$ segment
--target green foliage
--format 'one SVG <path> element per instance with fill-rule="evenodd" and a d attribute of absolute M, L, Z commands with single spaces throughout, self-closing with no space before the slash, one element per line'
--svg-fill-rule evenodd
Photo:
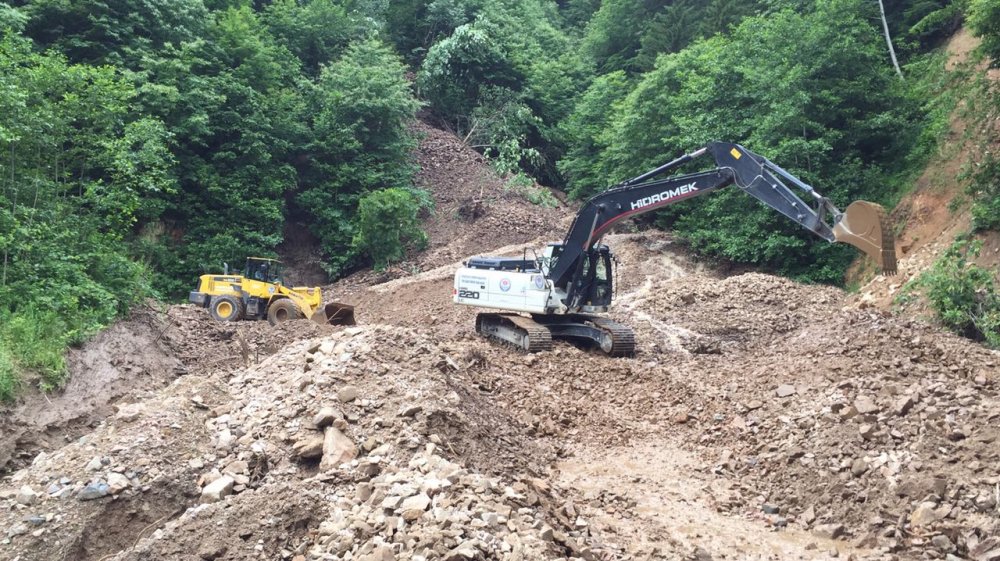
<path fill-rule="evenodd" d="M 537 166 L 540 161 L 540 156 L 537 150 L 526 146 L 526 137 L 538 123 L 538 119 L 521 100 L 521 96 L 506 88 L 494 87 L 486 89 L 482 92 L 479 104 L 472 112 L 470 119 L 470 131 L 466 136 L 472 147 L 481 150 L 491 161 L 495 170 L 500 174 L 516 173 L 524 167 Z"/>
<path fill-rule="evenodd" d="M 134 0 L 111 2 L 96 0 L 31 0 L 22 9 L 30 17 L 24 33 L 42 44 L 51 45 L 74 62 L 130 66 L 148 53 L 155 52 L 169 45 L 178 45 L 202 36 L 209 15 L 202 0 Z"/>
<path fill-rule="evenodd" d="M 987 152 L 984 156 L 984 160 L 976 165 L 969 188 L 973 198 L 972 214 L 973 214 L 973 227 L 978 230 L 1000 230 L 1000 159 L 993 152 Z"/>
<path fill-rule="evenodd" d="M 991 346 L 1000 348 L 1000 295 L 997 291 L 995 272 L 977 265 L 973 261 L 981 249 L 981 241 L 960 240 L 951 246 L 932 268 L 921 276 L 917 283 L 925 292 L 938 317 L 946 326 L 967 337 L 985 342 Z"/>
<path fill-rule="evenodd" d="M 509 176 L 505 183 L 504 188 L 517 194 L 532 204 L 549 208 L 554 208 L 558 206 L 559 202 L 549 189 L 539 186 L 528 176 L 522 173 L 517 173 Z"/>
<path fill-rule="evenodd" d="M 6 3 L 0 2 L 0 30 L 7 31 L 12 31 L 21 32 L 28 21 L 28 16 L 21 11 L 11 6 Z M 3 360 L 0 356 L 0 365 Z"/>
<path fill-rule="evenodd" d="M 643 75 L 631 93 L 615 103 L 619 87 L 597 83 L 581 99 L 576 120 L 565 123 L 573 135 L 595 139 L 585 153 L 562 164 L 571 178 L 570 191 L 578 196 L 589 196 L 608 183 L 628 178 L 714 139 L 736 141 L 782 165 L 843 206 L 858 197 L 882 202 L 894 197 L 895 175 L 903 171 L 912 141 L 918 132 L 919 108 L 884 61 L 884 45 L 871 19 L 871 7 L 859 0 L 818 1 L 814 12 L 803 14 L 787 10 L 743 20 L 728 37 L 717 36 L 658 59 L 654 69 Z M 728 190 L 661 211 L 660 222 L 687 238 L 695 249 L 745 263 L 751 263 L 807 280 L 837 282 L 854 252 L 849 248 L 818 243 L 810 234 L 736 190 Z M 612 103 L 609 129 L 595 134 L 586 128 L 603 103 Z"/>
<path fill-rule="evenodd" d="M 314 0 L 304 3 L 293 0 L 277 0 L 264 9 L 263 20 L 274 37 L 300 59 L 310 75 L 317 75 L 322 66 L 338 58 L 350 42 L 363 32 L 363 25 L 340 4 L 331 0 Z"/>
<path fill-rule="evenodd" d="M 963 20 L 963 13 L 966 7 L 966 0 L 915 0 L 903 13 L 904 18 L 902 25 L 904 32 L 901 43 L 910 53 L 935 46 L 948 37 L 960 27 Z"/>
<path fill-rule="evenodd" d="M 0 42 L 0 108 L 9 117 L 0 129 L 0 176 L 2 181 L 0 222 L 4 225 L 0 246 L 3 261 L 0 276 L 0 309 L 16 310 L 31 302 L 65 314 L 84 314 L 98 322 L 107 321 L 125 309 L 136 290 L 141 268 L 127 259 L 122 242 L 139 216 L 139 204 L 146 197 L 171 190 L 171 183 L 162 172 L 172 164 L 165 146 L 168 138 L 161 124 L 151 118 L 126 124 L 125 117 L 135 93 L 130 84 L 119 78 L 111 68 L 69 65 L 58 56 L 33 54 L 25 40 L 9 35 Z M 117 295 L 110 288 L 120 286 L 127 290 Z"/>
<path fill-rule="evenodd" d="M 674 0 L 652 2 L 643 0 L 612 0 L 603 2 L 587 26 L 584 44 L 601 74 L 623 69 L 631 73 L 651 70 L 658 54 L 678 52 L 695 40 L 725 32 L 744 18 L 757 12 L 765 2 L 750 0 Z"/>
<path fill-rule="evenodd" d="M 12 401 L 15 397 L 20 389 L 21 383 L 17 368 L 9 351 L 5 345 L 0 344 L 0 402 L 5 402 Z"/>
<path fill-rule="evenodd" d="M 369 259 L 377 269 L 383 269 L 393 262 L 402 260 L 408 247 L 421 249 L 426 245 L 427 236 L 421 229 L 419 215 L 429 199 L 406 189 L 396 188 L 390 188 L 371 192 L 360 199 L 358 206 L 357 230 L 352 242 L 355 252 Z"/>
<path fill-rule="evenodd" d="M 377 40 L 367 40 L 350 46 L 342 58 L 324 69 L 312 97 L 313 132 L 315 139 L 308 148 L 312 164 L 305 177 L 308 187 L 302 190 L 295 201 L 302 212 L 311 217 L 313 231 L 320 239 L 328 258 L 326 266 L 330 274 L 336 274 L 353 260 L 358 244 L 352 244 L 354 214 L 362 197 L 372 191 L 398 185 L 410 185 L 414 168 L 410 161 L 410 152 L 415 143 L 407 127 L 419 105 L 410 92 L 403 65 L 393 52 Z"/>
<path fill-rule="evenodd" d="M 44 389 L 53 389 L 60 386 L 65 376 L 66 365 L 63 352 L 70 339 L 66 323 L 53 312 L 42 312 L 32 309 L 6 316 L 0 337 L 19 367 L 38 373 L 41 377 Z"/>
<path fill-rule="evenodd" d="M 610 179 L 609 171 L 605 168 L 608 163 L 601 156 L 608 147 L 610 139 L 607 131 L 611 130 L 616 106 L 630 92 L 629 84 L 624 72 L 618 71 L 598 77 L 578 99 L 573 111 L 560 125 L 569 147 L 566 154 L 557 164 L 569 185 L 569 194 L 575 198 L 586 198 L 601 191 L 608 186 Z"/>
<path fill-rule="evenodd" d="M 567 25 L 571 28 L 583 28 L 590 20 L 593 15 L 597 12 L 601 5 L 601 0 L 567 0 L 560 3 L 560 12 Z"/>
<path fill-rule="evenodd" d="M 499 36 L 499 29 L 488 20 L 481 17 L 473 23 L 459 26 L 451 36 L 435 44 L 429 51 L 418 76 L 418 85 L 423 96 L 430 100 L 430 106 L 441 117 L 456 123 L 456 128 L 462 128 L 460 119 L 467 119 L 479 100 L 483 91 L 492 88 L 516 89 L 525 77 L 514 66 Z"/>
<path fill-rule="evenodd" d="M 967 18 L 968 22 L 974 33 L 982 39 L 981 49 L 991 58 L 991 64 L 995 67 L 1000 67 L 1000 0 L 970 0 Z"/>
<path fill-rule="evenodd" d="M 990 78 L 986 77 L 974 82 L 966 90 L 967 117 L 980 132 L 981 142 L 969 174 L 970 181 L 967 190 L 972 202 L 973 227 L 977 230 L 1000 230 L 1000 157 L 997 153 L 995 139 L 995 123 L 1000 111 L 1000 90 Z M 974 33 L 982 38 L 981 48 L 990 59 L 991 66 L 1000 68 L 1000 0 L 972 0 L 968 18 Z"/>

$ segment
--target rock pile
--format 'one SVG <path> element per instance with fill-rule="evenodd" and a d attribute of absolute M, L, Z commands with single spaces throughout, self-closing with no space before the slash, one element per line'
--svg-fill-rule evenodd
<path fill-rule="evenodd" d="M 442 293 L 433 306 L 448 306 L 449 278 L 399 280 L 371 292 L 377 315 L 416 327 L 377 325 L 332 328 L 297 321 L 270 332 L 265 323 L 228 325 L 202 320 L 201 309 L 172 308 L 177 333 L 197 329 L 178 348 L 196 358 L 187 375 L 172 375 L 170 386 L 116 405 L 114 413 L 87 435 L 38 456 L 0 483 L 0 559 L 161 559 L 326 561 L 742 558 L 740 546 L 762 539 L 759 559 L 778 559 L 767 546 L 795 542 L 794 557 L 896 559 L 927 558 L 998 560 L 1000 354 L 918 322 L 866 309 L 845 308 L 842 292 L 753 273 L 721 279 L 699 272 L 671 248 L 642 236 L 614 236 L 610 241 L 623 255 L 619 300 L 612 317 L 635 327 L 640 350 L 634 358 L 614 359 L 561 342 L 545 354 L 521 355 L 471 336 L 473 311 L 425 314 L 428 293 Z M 555 468 L 562 465 L 613 487 L 575 489 Z"/>
<path fill-rule="evenodd" d="M 391 327 L 356 327 L 336 330 L 326 338 L 300 342 L 246 369 L 204 377 L 182 377 L 156 399 L 123 407 L 93 434 L 51 455 L 42 455 L 10 479 L 14 486 L 2 496 L 10 508 L 0 519 L 8 529 L 0 557 L 16 551 L 43 552 L 46 558 L 68 558 L 75 551 L 168 555 L 183 542 L 198 550 L 225 551 L 230 558 L 253 558 L 255 551 L 288 551 L 313 559 L 328 559 L 330 555 L 377 559 L 527 559 L 560 558 L 568 551 L 590 552 L 577 529 L 552 518 L 547 509 L 558 502 L 543 480 L 529 475 L 545 472 L 554 452 L 531 442 L 505 413 L 485 407 L 449 352 L 410 330 Z M 301 513 L 306 503 L 313 505 L 306 526 L 296 529 L 280 524 L 251 531 L 264 545 L 241 538 L 221 539 L 208 530 L 226 509 L 260 509 L 262 517 Z M 112 531 L 107 513 L 154 503 L 152 495 L 162 495 L 162 505 L 123 528 L 137 533 L 149 523 L 162 528 L 127 545 L 107 539 L 96 547 L 88 544 L 95 534 Z M 303 500 L 279 502 L 287 511 L 274 511 L 270 497 L 281 490 Z M 298 537 L 273 550 L 281 531 Z"/>

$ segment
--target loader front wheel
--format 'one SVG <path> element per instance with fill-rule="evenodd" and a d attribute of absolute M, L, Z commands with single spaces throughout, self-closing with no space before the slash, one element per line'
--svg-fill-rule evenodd
<path fill-rule="evenodd" d="M 304 317 L 301 311 L 295 303 L 285 297 L 272 303 L 268 309 L 267 315 L 270 325 L 276 325 L 292 319 L 299 319 Z"/>
<path fill-rule="evenodd" d="M 236 297 L 227 295 L 219 296 L 212 300 L 210 308 L 210 312 L 213 318 L 219 321 L 230 322 L 239 320 L 243 318 L 243 306 L 241 301 Z"/>

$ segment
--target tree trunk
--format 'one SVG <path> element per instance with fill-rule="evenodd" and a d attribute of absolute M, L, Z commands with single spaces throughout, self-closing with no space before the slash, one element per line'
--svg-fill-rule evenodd
<path fill-rule="evenodd" d="M 892 42 L 890 36 L 889 30 L 885 14 L 883 0 L 878 0 L 880 10 L 884 33 L 891 59 L 896 72 L 901 79 L 904 78 L 898 63 Z"/>

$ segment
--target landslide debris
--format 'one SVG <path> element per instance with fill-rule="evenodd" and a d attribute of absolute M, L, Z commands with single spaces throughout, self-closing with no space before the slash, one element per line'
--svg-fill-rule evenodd
<path fill-rule="evenodd" d="M 78 348 L 69 350 L 67 355 L 68 381 L 65 388 L 55 393 L 28 392 L 13 406 L 0 410 L 0 474 L 16 469 L 42 451 L 56 448 L 88 432 L 102 420 L 115 412 L 117 405 L 145 398 L 148 394 L 184 375 L 229 370 L 257 362 L 291 342 L 322 333 L 327 327 L 305 322 L 273 328 L 265 322 L 246 322 L 226 323 L 213 321 L 205 310 L 191 305 L 173 306 L 164 311 L 151 304 L 135 310 L 129 318 L 112 326 Z"/>
<path fill-rule="evenodd" d="M 563 558 L 568 551 L 590 552 L 572 521 L 554 512 L 557 497 L 544 478 L 556 450 L 528 437 L 526 429 L 490 403 L 468 378 L 456 351 L 405 328 L 381 326 L 340 329 L 322 338 L 298 342 L 255 365 L 229 373 L 181 377 L 152 401 L 126 406 L 92 433 L 52 454 L 43 454 L 9 480 L 16 492 L 0 495 L 10 508 L 0 516 L 0 527 L 8 528 L 0 554 L 9 559 L 24 551 L 45 559 L 97 559 L 119 551 L 117 558 L 176 558 L 195 550 L 212 559 L 252 559 L 260 555 L 320 559 L 348 554 L 353 558 L 522 559 Z M 164 494 L 151 512 L 132 512 Z"/>
<path fill-rule="evenodd" d="M 333 287 L 333 298 L 358 304 L 359 327 L 331 327 L 300 320 L 273 328 L 265 322 L 218 323 L 194 306 L 175 306 L 146 325 L 126 322 L 84 347 L 86 372 L 114 372 L 113 383 L 93 385 L 103 400 L 85 422 L 34 426 L 0 484 L 0 559 L 140 560 L 159 559 L 331 561 L 442 560 L 879 559 L 966 559 L 1000 561 L 999 354 L 915 320 L 850 304 L 845 292 L 754 273 L 726 276 L 697 261 L 667 235 L 656 232 L 606 237 L 619 259 L 613 319 L 635 327 L 639 347 L 634 358 L 614 359 L 564 343 L 538 355 L 520 355 L 473 336 L 474 309 L 451 305 L 452 276 L 458 260 L 480 253 L 517 253 L 560 237 L 573 212 L 535 207 L 509 191 L 459 140 L 428 128 L 417 159 L 439 209 L 429 224 L 431 249 L 393 271 L 358 274 Z M 18 427 L 15 416 L 1 428 Z"/>
<path fill-rule="evenodd" d="M 637 261 L 635 249 L 649 250 L 648 241 L 636 237 L 610 241 L 622 253 L 622 277 L 651 272 L 637 288 L 620 297 L 613 317 L 636 327 L 639 352 L 634 360 L 613 360 L 565 346 L 540 355 L 508 359 L 482 377 L 503 379 L 497 399 L 531 416 L 542 433 L 573 442 L 588 456 L 595 447 L 644 446 L 668 440 L 700 457 L 713 482 L 707 497 L 722 513 L 759 519 L 772 527 L 808 530 L 818 538 L 839 538 L 882 555 L 961 554 L 991 560 L 999 557 L 997 490 L 1000 479 L 1000 402 L 997 397 L 1000 354 L 922 323 L 867 309 L 844 308 L 844 293 L 832 288 L 804 286 L 781 278 L 752 273 L 721 279 L 696 273 L 669 278 L 671 267 L 657 265 L 656 257 Z"/>

